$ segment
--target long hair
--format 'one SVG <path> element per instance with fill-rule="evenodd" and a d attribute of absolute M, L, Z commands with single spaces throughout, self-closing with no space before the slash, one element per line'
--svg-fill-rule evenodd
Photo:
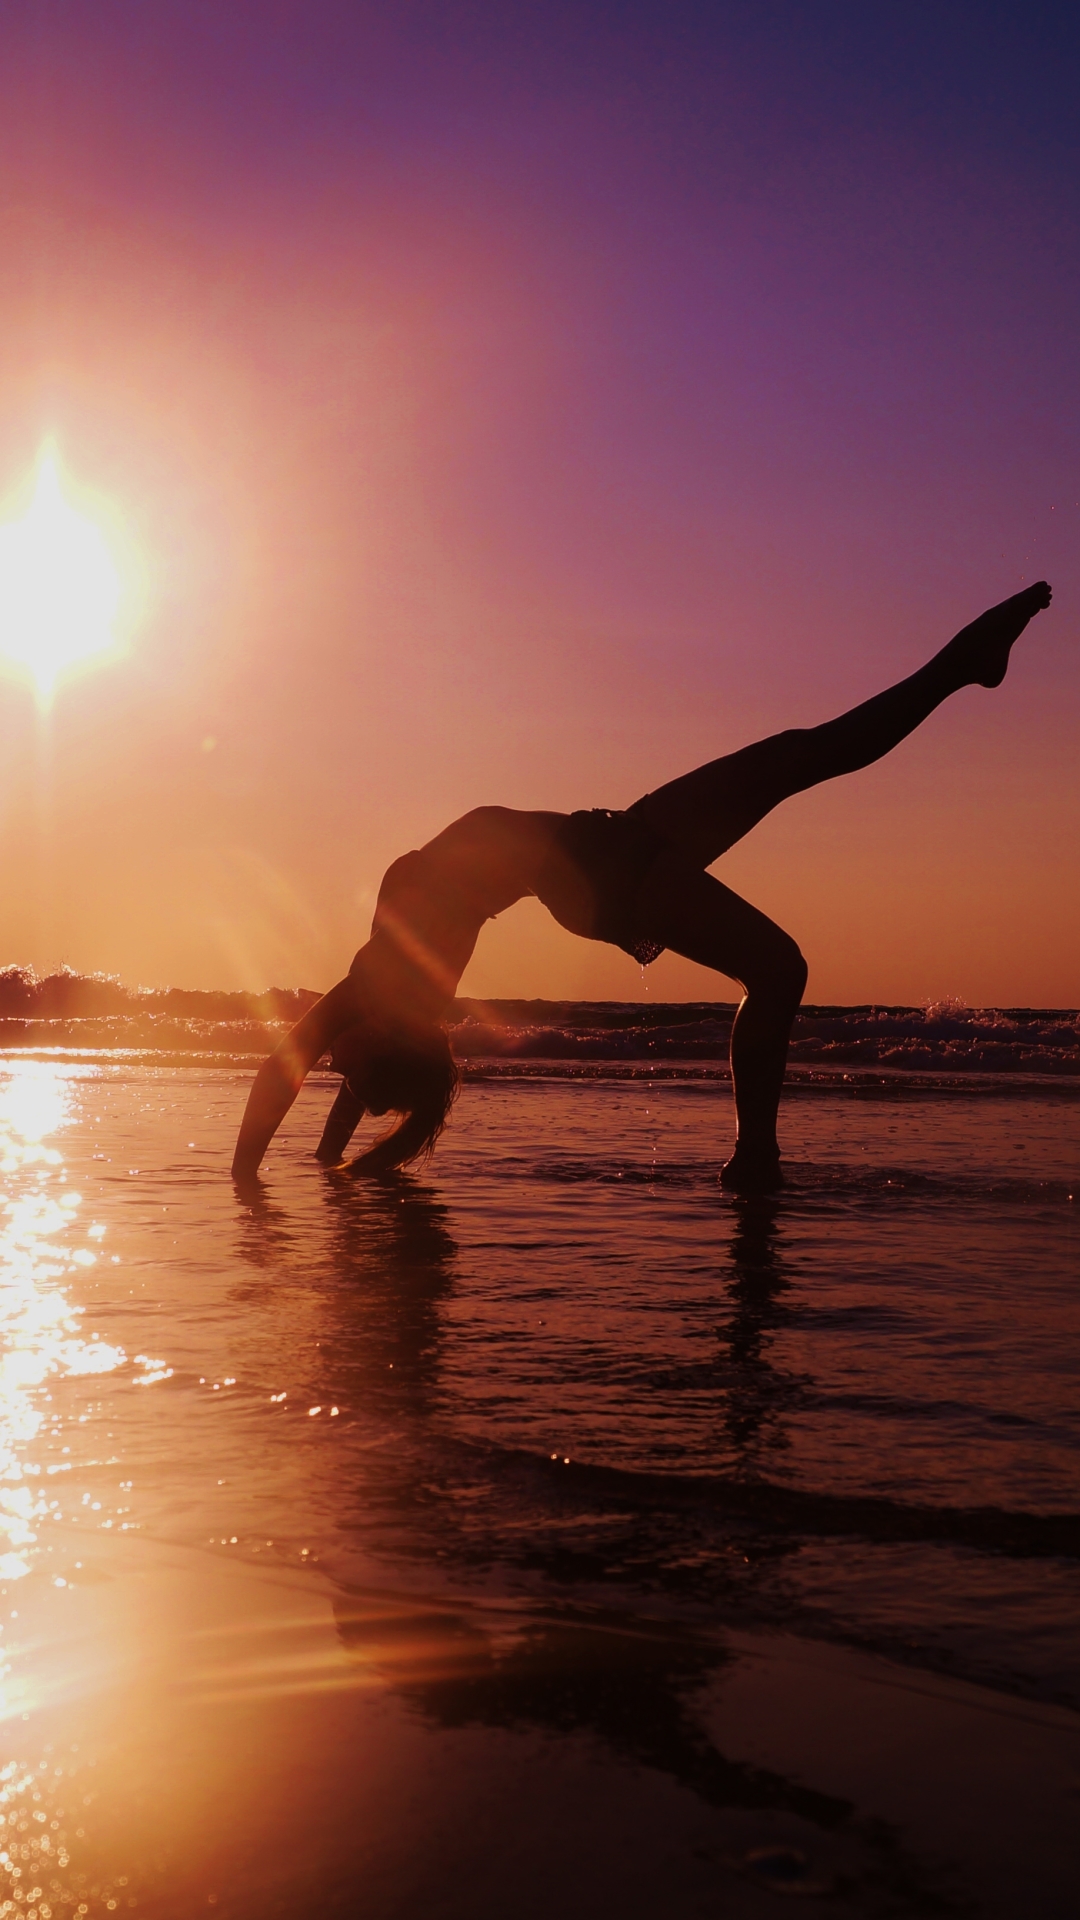
<path fill-rule="evenodd" d="M 436 1026 L 401 1037 L 393 1037 L 368 1053 L 364 1076 L 377 1075 L 388 1108 L 401 1116 L 398 1124 L 374 1143 L 356 1165 L 386 1170 L 429 1158 L 447 1123 L 459 1089 L 460 1073 L 444 1029 Z"/>

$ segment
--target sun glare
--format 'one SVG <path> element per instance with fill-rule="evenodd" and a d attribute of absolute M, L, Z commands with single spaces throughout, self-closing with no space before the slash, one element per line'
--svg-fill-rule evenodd
<path fill-rule="evenodd" d="M 0 658 L 32 679 L 40 705 L 48 707 L 60 677 L 72 669 L 116 652 L 116 623 L 121 597 L 121 577 L 110 545 L 100 526 L 74 508 L 64 494 L 54 452 L 46 445 L 40 454 L 32 502 L 23 516 L 0 527 Z"/>

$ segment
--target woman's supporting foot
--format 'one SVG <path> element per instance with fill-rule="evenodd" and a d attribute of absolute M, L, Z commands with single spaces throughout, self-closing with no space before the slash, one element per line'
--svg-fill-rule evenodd
<path fill-rule="evenodd" d="M 720 1182 L 725 1189 L 744 1194 L 760 1194 L 778 1191 L 785 1185 L 778 1148 L 755 1153 L 739 1142 L 730 1160 L 721 1169 Z"/>
<path fill-rule="evenodd" d="M 962 676 L 960 684 L 978 684 L 988 688 L 999 687 L 1007 671 L 1011 647 L 1036 613 L 1048 607 L 1051 601 L 1051 590 L 1047 582 L 1040 581 L 990 609 L 958 634 L 950 644 Z"/>

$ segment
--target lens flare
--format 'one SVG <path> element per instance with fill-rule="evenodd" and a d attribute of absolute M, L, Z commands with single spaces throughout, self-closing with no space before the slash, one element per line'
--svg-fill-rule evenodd
<path fill-rule="evenodd" d="M 70 670 L 115 653 L 118 645 L 116 626 L 122 591 L 121 575 L 110 543 L 99 525 L 71 505 L 64 493 L 54 451 L 46 444 L 39 458 L 33 497 L 23 516 L 0 527 L 0 657 L 33 680 L 39 704 L 49 706 L 59 678 Z"/>

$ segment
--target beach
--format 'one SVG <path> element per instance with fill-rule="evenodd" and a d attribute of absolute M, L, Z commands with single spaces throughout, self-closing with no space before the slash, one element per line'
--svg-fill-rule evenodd
<path fill-rule="evenodd" d="M 730 1090 L 718 1061 L 698 1059 L 472 1053 L 454 1122 L 428 1168 L 359 1186 L 310 1158 L 336 1079 L 315 1073 L 270 1154 L 260 1195 L 238 1200 L 226 1172 L 251 1069 L 238 1054 L 75 1048 L 70 1035 L 5 1057 L 0 1075 L 5 1170 L 2 1557 L 6 1913 L 291 1914 L 759 1914 L 798 1894 L 807 1911 L 1071 1913 L 1079 1722 L 1080 1427 L 1071 1380 L 1079 1267 L 1080 1083 L 1058 1064 L 1041 1073 L 797 1066 L 781 1117 L 791 1187 L 772 1201 L 732 1200 L 715 1179 L 731 1131 Z"/>

